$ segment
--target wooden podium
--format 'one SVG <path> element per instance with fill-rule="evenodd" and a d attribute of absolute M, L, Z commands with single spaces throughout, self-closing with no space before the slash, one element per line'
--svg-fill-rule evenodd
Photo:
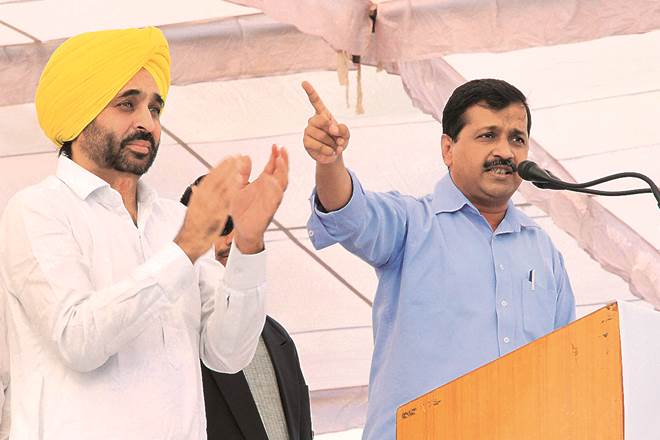
<path fill-rule="evenodd" d="M 397 414 L 397 440 L 452 439 L 541 440 L 597 439 L 601 440 L 660 439 L 660 314 L 650 309 L 623 303 L 613 303 L 571 324 L 539 339 L 399 407 Z"/>

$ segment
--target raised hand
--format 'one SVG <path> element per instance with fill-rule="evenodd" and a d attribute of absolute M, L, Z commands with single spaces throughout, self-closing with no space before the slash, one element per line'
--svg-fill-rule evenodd
<path fill-rule="evenodd" d="M 303 143 L 307 151 L 316 162 L 322 164 L 327 164 L 335 162 L 342 152 L 347 148 L 350 135 L 348 128 L 345 124 L 338 124 L 323 102 L 311 84 L 305 81 L 301 84 L 308 96 L 310 102 L 314 108 L 315 114 L 308 120 L 308 124 L 304 131 Z"/>
<path fill-rule="evenodd" d="M 192 187 L 192 193 L 182 227 L 174 240 L 188 256 L 193 263 L 210 248 L 214 240 L 222 230 L 229 216 L 230 203 L 246 184 L 251 170 L 251 162 L 247 156 L 236 156 L 225 159 L 209 172 L 199 185 Z"/>
<path fill-rule="evenodd" d="M 234 224 L 235 232 L 234 242 L 241 252 L 245 254 L 257 253 L 264 248 L 263 235 L 281 202 L 288 183 L 288 156 L 286 150 L 273 145 L 268 163 L 258 178 L 251 183 L 247 184 L 247 176 L 243 175 L 242 187 L 233 199 L 230 210 Z"/>

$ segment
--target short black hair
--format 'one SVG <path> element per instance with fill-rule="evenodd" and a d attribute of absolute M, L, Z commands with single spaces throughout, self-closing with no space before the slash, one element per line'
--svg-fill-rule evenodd
<path fill-rule="evenodd" d="M 187 207 L 190 200 L 190 198 L 192 194 L 192 187 L 198 185 L 206 176 L 206 174 L 200 176 L 192 183 L 187 187 L 180 199 L 180 203 Z"/>
<path fill-rule="evenodd" d="M 465 125 L 464 115 L 468 108 L 481 102 L 485 102 L 488 107 L 494 110 L 500 110 L 514 103 L 523 103 L 527 114 L 527 132 L 529 136 L 531 128 L 531 113 L 525 95 L 518 89 L 505 81 L 496 79 L 478 79 L 467 82 L 455 89 L 444 108 L 442 118 L 443 134 L 447 135 L 456 142 L 459 134 Z"/>
<path fill-rule="evenodd" d="M 67 141 L 62 144 L 62 145 L 59 150 L 58 155 L 65 155 L 63 156 L 70 158 L 68 159 L 72 159 L 72 141 Z"/>
<path fill-rule="evenodd" d="M 206 174 L 200 176 L 192 183 L 187 187 L 180 199 L 180 203 L 187 207 L 191 197 L 192 193 L 192 188 L 200 183 L 206 176 Z M 232 216 L 228 216 L 227 220 L 223 229 L 219 236 L 225 236 L 231 233 L 234 227 Z"/>

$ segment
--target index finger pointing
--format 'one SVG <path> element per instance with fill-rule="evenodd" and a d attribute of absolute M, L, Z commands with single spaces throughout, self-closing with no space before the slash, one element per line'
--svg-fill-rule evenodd
<path fill-rule="evenodd" d="M 310 83 L 306 81 L 302 81 L 302 86 L 306 93 L 310 102 L 314 108 L 317 114 L 323 114 L 327 115 L 330 119 L 334 119 L 328 110 L 318 94 Z"/>

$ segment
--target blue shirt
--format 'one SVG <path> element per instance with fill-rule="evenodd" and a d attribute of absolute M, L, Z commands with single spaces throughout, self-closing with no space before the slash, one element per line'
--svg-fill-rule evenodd
<path fill-rule="evenodd" d="M 544 231 L 510 202 L 505 217 L 494 232 L 487 221 L 455 185 L 449 175 L 440 180 L 432 194 L 419 199 L 394 192 L 386 193 L 365 192 L 352 172 L 353 194 L 346 207 L 330 213 L 324 213 L 317 209 L 314 194 L 308 228 L 314 247 L 320 249 L 337 242 L 375 268 L 379 281 L 372 312 L 374 339 L 374 351 L 371 365 L 367 419 L 363 439 L 395 440 L 396 411 L 399 406 L 572 321 L 575 317 L 574 297 L 564 266 L 562 257 Z"/>

